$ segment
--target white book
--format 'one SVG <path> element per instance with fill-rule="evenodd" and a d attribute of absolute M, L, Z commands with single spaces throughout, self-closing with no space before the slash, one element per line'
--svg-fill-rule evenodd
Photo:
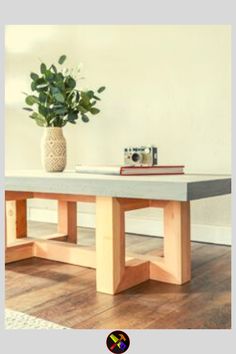
<path fill-rule="evenodd" d="M 121 168 L 120 166 L 112 165 L 108 166 L 94 165 L 76 165 L 75 169 L 77 173 L 94 174 L 99 174 L 116 175 L 120 175 L 121 173 Z"/>

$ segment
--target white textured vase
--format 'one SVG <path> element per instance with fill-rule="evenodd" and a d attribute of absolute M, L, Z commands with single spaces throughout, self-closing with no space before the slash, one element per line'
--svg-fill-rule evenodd
<path fill-rule="evenodd" d="M 44 168 L 47 172 L 61 172 L 65 169 L 66 163 L 66 141 L 64 137 L 62 128 L 58 127 L 46 127 L 41 142 L 41 154 L 42 164 Z"/>

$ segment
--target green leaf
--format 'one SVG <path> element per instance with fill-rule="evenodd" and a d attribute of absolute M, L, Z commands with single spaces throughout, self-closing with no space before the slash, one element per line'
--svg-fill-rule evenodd
<path fill-rule="evenodd" d="M 38 74 L 31 72 L 30 76 L 33 81 L 37 80 L 39 78 Z"/>
<path fill-rule="evenodd" d="M 46 70 L 45 72 L 45 76 L 48 81 L 53 81 L 55 74 L 50 71 L 51 70 Z"/>
<path fill-rule="evenodd" d="M 93 107 L 93 108 L 90 109 L 91 114 L 95 115 L 99 113 L 101 111 L 98 109 Z"/>
<path fill-rule="evenodd" d="M 84 106 L 90 105 L 90 98 L 88 97 L 87 92 L 85 92 L 81 91 L 81 95 L 82 99 L 80 104 L 84 105 L 82 106 L 86 105 Z"/>
<path fill-rule="evenodd" d="M 51 89 L 52 96 L 53 95 L 54 95 L 58 93 L 61 93 L 60 89 L 57 87 L 52 86 L 50 89 Z"/>
<path fill-rule="evenodd" d="M 65 91 L 65 89 L 64 82 L 62 81 L 57 81 L 57 83 L 56 84 L 61 91 Z"/>
<path fill-rule="evenodd" d="M 32 81 L 31 86 L 31 90 L 34 91 L 35 91 L 37 86 L 35 82 L 36 81 Z"/>
<path fill-rule="evenodd" d="M 94 95 L 93 98 L 96 100 L 100 100 L 100 98 Z"/>
<path fill-rule="evenodd" d="M 39 97 L 40 104 L 41 103 L 45 103 L 47 99 L 47 95 L 43 92 L 40 92 Z"/>
<path fill-rule="evenodd" d="M 85 123 L 89 122 L 89 118 L 86 116 L 88 115 L 82 114 L 81 118 L 84 123 Z"/>
<path fill-rule="evenodd" d="M 93 98 L 94 94 L 94 91 L 90 90 L 86 92 L 86 94 L 89 99 Z"/>
<path fill-rule="evenodd" d="M 62 65 L 66 59 L 66 55 L 62 55 L 62 57 L 61 55 L 58 61 L 59 64 Z"/>
<path fill-rule="evenodd" d="M 59 116 L 63 115 L 62 116 L 66 114 L 67 112 L 67 111 L 66 107 L 58 107 L 60 108 L 56 108 L 54 111 L 56 115 L 61 115 Z"/>
<path fill-rule="evenodd" d="M 38 108 L 38 112 L 45 117 L 48 116 L 49 109 L 46 107 L 42 105 L 39 105 Z"/>
<path fill-rule="evenodd" d="M 79 92 L 80 91 L 76 90 L 76 102 L 79 102 L 80 96 Z"/>
<path fill-rule="evenodd" d="M 54 93 L 54 97 L 57 102 L 64 103 L 65 100 L 63 95 L 59 92 L 55 94 Z"/>
<path fill-rule="evenodd" d="M 41 89 L 46 88 L 50 85 L 48 83 L 44 83 L 44 84 L 37 85 L 36 88 L 37 89 Z"/>
<path fill-rule="evenodd" d="M 26 104 L 27 104 L 31 106 L 36 103 L 39 103 L 39 101 L 37 97 L 33 96 L 27 96 L 25 100 Z"/>
<path fill-rule="evenodd" d="M 48 125 L 47 124 L 46 120 L 42 121 L 43 120 L 36 118 L 38 119 L 35 119 L 36 122 L 38 126 L 44 127 Z"/>
<path fill-rule="evenodd" d="M 47 121 L 46 121 L 45 117 L 44 117 L 40 114 L 36 112 L 33 112 L 31 116 L 30 117 L 36 121 L 37 125 L 41 126 L 45 126 L 47 125 Z"/>
<path fill-rule="evenodd" d="M 75 120 L 78 119 L 78 113 L 76 112 L 71 111 L 73 112 L 69 112 L 68 116 L 66 117 L 68 117 L 68 121 L 71 123 L 74 123 Z"/>
<path fill-rule="evenodd" d="M 78 105 L 78 109 L 81 113 L 85 113 L 89 111 L 87 109 L 80 105 Z"/>
<path fill-rule="evenodd" d="M 79 106 L 82 107 L 88 111 L 90 110 L 91 106 L 89 101 L 84 101 L 84 99 L 82 99 L 81 101 L 80 99 Z"/>
<path fill-rule="evenodd" d="M 51 67 L 55 74 L 57 74 L 57 70 L 55 66 L 55 65 L 52 64 Z"/>
<path fill-rule="evenodd" d="M 34 119 L 38 117 L 38 113 L 37 112 L 33 112 L 30 116 L 30 118 Z"/>
<path fill-rule="evenodd" d="M 33 111 L 33 109 L 27 107 L 23 107 L 24 110 L 29 111 Z"/>
<path fill-rule="evenodd" d="M 58 117 L 54 117 L 50 119 L 49 122 L 49 126 L 52 126 L 50 127 L 54 126 L 54 122 L 55 124 L 58 120 Z"/>
<path fill-rule="evenodd" d="M 43 84 L 47 84 L 47 82 L 44 77 L 39 77 L 35 82 L 35 83 L 37 86 Z"/>
<path fill-rule="evenodd" d="M 74 92 L 73 90 L 69 92 L 69 95 L 67 91 L 66 99 L 66 102 L 69 107 L 76 105 L 76 97 L 75 90 Z"/>
<path fill-rule="evenodd" d="M 100 87 L 97 91 L 99 93 L 103 92 L 104 91 L 106 87 L 104 86 Z"/>
<path fill-rule="evenodd" d="M 63 73 L 57 73 L 56 75 L 55 73 L 54 79 L 55 83 L 54 84 L 58 89 L 59 87 L 61 91 L 62 89 L 64 92 L 65 88 L 64 81 L 63 82 L 64 78 L 65 77 L 61 74 Z"/>
<path fill-rule="evenodd" d="M 56 101 L 60 103 L 64 103 L 65 101 L 65 99 L 62 93 L 58 87 L 51 87 L 51 90 L 53 97 Z"/>
<path fill-rule="evenodd" d="M 66 124 L 68 122 L 63 120 L 61 123 L 61 127 L 64 127 Z M 75 123 L 74 122 L 74 124 L 75 124 Z"/>
<path fill-rule="evenodd" d="M 58 83 L 58 81 L 63 81 L 64 77 L 62 74 L 63 73 L 57 73 L 55 79 Z"/>
<path fill-rule="evenodd" d="M 76 87 L 76 81 L 70 76 L 68 76 L 65 83 L 70 89 L 72 89 Z"/>
<path fill-rule="evenodd" d="M 41 63 L 40 68 L 41 73 L 44 74 L 46 72 L 47 68 L 45 64 L 43 63 Z"/>

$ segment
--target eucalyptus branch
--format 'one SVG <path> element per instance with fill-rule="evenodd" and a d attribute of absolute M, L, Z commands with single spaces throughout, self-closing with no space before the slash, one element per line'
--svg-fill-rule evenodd
<path fill-rule="evenodd" d="M 85 123 L 89 122 L 89 118 L 86 114 L 97 115 L 100 111 L 98 108 L 94 107 L 100 99 L 98 95 L 105 90 L 105 86 L 100 87 L 96 92 L 89 90 L 84 91 L 76 88 L 76 81 L 72 76 L 70 69 L 60 70 L 53 64 L 47 67 L 45 63 L 40 60 L 40 74 L 31 72 L 30 76 L 31 80 L 31 86 L 32 94 L 23 93 L 26 95 L 25 102 L 28 107 L 24 107 L 23 109 L 30 112 L 30 118 L 34 119 L 39 126 L 45 127 L 54 127 L 52 126 L 62 127 L 68 123 L 75 124 L 79 118 Z M 66 59 L 66 55 L 61 55 L 57 64 L 62 65 Z"/>

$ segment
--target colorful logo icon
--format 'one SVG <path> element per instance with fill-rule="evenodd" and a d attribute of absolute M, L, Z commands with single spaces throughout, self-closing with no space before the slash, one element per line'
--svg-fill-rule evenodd
<path fill-rule="evenodd" d="M 129 347 L 130 343 L 130 340 L 128 336 L 125 332 L 119 330 L 115 330 L 108 335 L 106 343 L 109 350 L 113 353 L 122 353 L 126 352 Z"/>

